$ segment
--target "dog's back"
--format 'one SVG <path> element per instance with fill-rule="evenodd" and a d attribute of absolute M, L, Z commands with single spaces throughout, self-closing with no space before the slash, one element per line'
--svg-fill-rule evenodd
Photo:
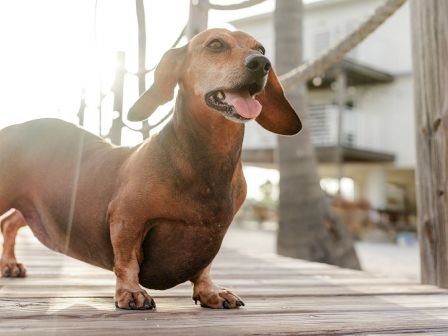
<path fill-rule="evenodd" d="M 71 124 L 57 119 L 40 119 L 8 127 L 0 132 L 0 215 L 11 208 L 15 208 L 21 212 L 34 233 L 42 243 L 53 249 L 85 261 L 108 269 L 112 268 L 113 256 L 106 216 L 108 204 L 113 195 L 119 169 L 132 150 L 125 148 L 115 148 L 98 137 Z"/>

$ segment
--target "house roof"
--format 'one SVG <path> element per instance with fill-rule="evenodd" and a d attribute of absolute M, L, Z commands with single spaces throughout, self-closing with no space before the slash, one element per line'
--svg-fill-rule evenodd
<path fill-rule="evenodd" d="M 317 85 L 313 84 L 313 80 L 308 81 L 308 87 L 310 90 L 317 89 L 328 89 L 336 79 L 338 71 L 342 70 L 346 74 L 348 86 L 371 85 L 389 83 L 394 80 L 394 76 L 384 71 L 360 63 L 351 59 L 345 58 L 330 68 L 326 72 L 319 76 L 321 84 Z"/>

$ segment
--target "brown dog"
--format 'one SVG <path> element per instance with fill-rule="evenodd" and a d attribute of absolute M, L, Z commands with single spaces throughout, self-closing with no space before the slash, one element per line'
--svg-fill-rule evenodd
<path fill-rule="evenodd" d="M 4 244 L 1 266 L 3 276 L 20 277 L 25 275 L 25 268 L 15 259 L 14 246 L 17 230 L 28 224 L 36 237 L 47 247 L 91 264 L 114 271 L 116 275 L 116 306 L 125 309 L 150 309 L 155 307 L 154 301 L 138 283 L 148 288 L 165 289 L 189 280 L 193 283 L 193 299 L 210 308 L 235 308 L 243 304 L 238 296 L 214 284 L 209 276 L 211 263 L 218 251 L 227 228 L 245 199 L 246 187 L 241 165 L 241 151 L 245 122 L 254 119 L 265 128 L 275 133 L 291 135 L 302 129 L 299 119 L 287 100 L 261 45 L 246 33 L 212 29 L 199 34 L 184 47 L 168 51 L 163 57 L 155 73 L 155 84 L 137 101 L 128 114 L 130 120 L 145 120 L 160 105 L 172 99 L 175 86 L 179 85 L 174 116 L 161 132 L 134 148 L 115 147 L 76 126 L 58 120 L 43 119 L 9 127 L 0 132 L 0 213 Z"/>

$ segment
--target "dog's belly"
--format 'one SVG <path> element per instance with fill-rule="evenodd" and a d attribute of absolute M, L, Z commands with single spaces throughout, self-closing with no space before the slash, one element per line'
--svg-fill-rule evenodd
<path fill-rule="evenodd" d="M 200 226 L 175 222 L 173 223 L 161 224 L 152 229 L 147 235 L 143 244 L 144 259 L 140 271 L 139 278 L 141 285 L 147 288 L 156 289 L 167 289 L 189 280 L 210 264 L 218 252 L 228 225 Z"/>

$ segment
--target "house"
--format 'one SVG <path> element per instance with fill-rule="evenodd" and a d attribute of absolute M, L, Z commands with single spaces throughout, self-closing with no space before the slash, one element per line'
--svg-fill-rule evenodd
<path fill-rule="evenodd" d="M 409 5 L 406 4 L 382 26 L 355 49 L 347 55 L 345 59 L 325 73 L 309 82 L 308 107 L 309 123 L 304 127 L 310 127 L 318 158 L 322 187 L 331 194 L 337 192 L 338 170 L 335 160 L 336 147 L 338 143 L 338 108 L 335 91 L 335 83 L 339 73 L 343 73 L 347 83 L 341 122 L 342 168 L 343 175 L 341 191 L 343 196 L 351 201 L 364 200 L 375 210 L 408 213 L 415 213 L 415 121 L 413 109 L 413 92 Z M 383 0 L 323 0 L 305 4 L 304 29 L 304 59 L 313 59 L 345 36 L 383 4 Z M 274 168 L 276 137 L 261 130 L 254 124 L 248 124 L 243 156 L 248 164 Z M 268 12 L 230 22 L 236 29 L 248 32 L 265 45 L 268 57 L 275 63 L 273 13 Z"/>

